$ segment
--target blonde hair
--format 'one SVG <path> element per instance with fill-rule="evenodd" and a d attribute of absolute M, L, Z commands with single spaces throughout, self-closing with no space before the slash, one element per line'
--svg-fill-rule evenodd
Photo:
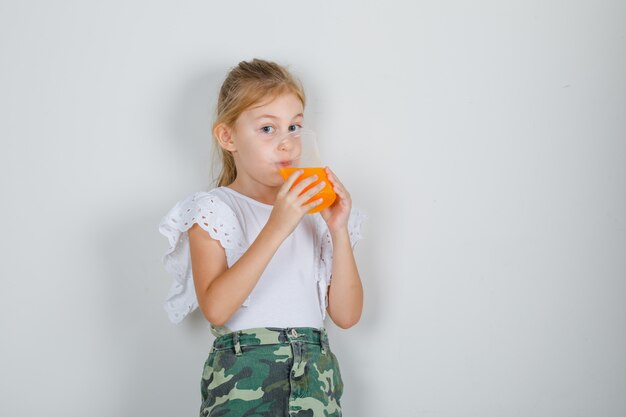
<path fill-rule="evenodd" d="M 219 144 L 215 135 L 216 128 L 220 123 L 232 128 L 235 122 L 242 112 L 254 105 L 264 100 L 270 100 L 284 93 L 294 93 L 301 101 L 304 108 L 305 102 L 305 94 L 301 83 L 284 67 L 273 62 L 254 58 L 252 61 L 242 61 L 235 67 L 231 69 L 221 87 L 218 99 L 216 117 L 212 127 L 214 143 L 217 151 L 212 154 L 222 161 L 221 170 L 217 182 L 217 186 L 225 186 L 231 184 L 235 179 L 237 175 L 236 167 L 232 153 L 222 148 Z"/>

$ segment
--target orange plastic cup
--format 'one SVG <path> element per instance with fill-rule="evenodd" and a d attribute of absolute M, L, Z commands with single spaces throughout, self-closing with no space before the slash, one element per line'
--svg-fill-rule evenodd
<path fill-rule="evenodd" d="M 321 167 L 309 167 L 305 168 L 287 167 L 282 167 L 278 170 L 285 181 L 294 171 L 301 170 L 305 172 L 295 181 L 294 186 L 307 177 L 314 175 L 318 175 L 318 180 L 304 189 L 301 194 L 314 187 L 322 181 L 325 181 L 325 187 L 308 201 L 305 204 L 312 202 L 322 197 L 323 202 L 306 213 L 309 214 L 313 214 L 331 206 L 336 199 L 336 194 L 333 189 L 332 185 L 328 179 L 325 168 Z"/>

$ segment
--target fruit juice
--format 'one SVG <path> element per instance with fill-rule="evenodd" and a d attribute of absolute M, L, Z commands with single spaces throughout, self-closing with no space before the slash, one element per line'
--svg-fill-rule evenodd
<path fill-rule="evenodd" d="M 319 198 L 323 198 L 323 202 L 309 211 L 308 214 L 318 212 L 332 205 L 336 198 L 336 195 L 330 182 L 327 177 L 325 168 L 321 167 L 310 167 L 306 168 L 288 167 L 281 167 L 279 170 L 281 175 L 285 180 L 294 172 L 298 170 L 302 170 L 305 172 L 295 181 L 294 185 L 298 184 L 299 182 L 308 177 L 314 175 L 318 175 L 318 180 L 304 189 L 302 193 L 317 185 L 322 179 L 326 183 L 324 188 L 304 204 L 307 204 Z"/>

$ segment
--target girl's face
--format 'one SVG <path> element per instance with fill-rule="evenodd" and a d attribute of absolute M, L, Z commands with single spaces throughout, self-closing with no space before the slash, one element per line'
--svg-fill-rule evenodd
<path fill-rule="evenodd" d="M 247 175 L 259 182 L 272 187 L 280 186 L 283 182 L 278 170 L 279 163 L 287 164 L 299 152 L 298 143 L 290 138 L 289 133 L 296 131 L 302 127 L 303 119 L 303 105 L 299 98 L 293 93 L 287 93 L 277 97 L 271 101 L 259 104 L 248 109 L 241 114 L 235 122 L 232 131 L 232 141 L 235 148 L 232 152 L 236 163 L 238 174 Z"/>

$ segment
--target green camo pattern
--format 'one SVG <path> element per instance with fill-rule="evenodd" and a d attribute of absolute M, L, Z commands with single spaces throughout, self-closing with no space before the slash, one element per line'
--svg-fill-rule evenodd
<path fill-rule="evenodd" d="M 240 347 L 235 347 L 230 334 L 219 337 L 205 362 L 201 382 L 202 405 L 200 411 L 200 417 L 259 417 L 263 416 L 272 417 L 341 417 L 340 401 L 343 391 L 343 385 L 337 359 L 331 351 L 320 346 L 320 336 L 312 333 L 313 328 L 296 328 L 296 335 L 281 333 L 270 327 L 244 330 L 239 339 Z"/>

